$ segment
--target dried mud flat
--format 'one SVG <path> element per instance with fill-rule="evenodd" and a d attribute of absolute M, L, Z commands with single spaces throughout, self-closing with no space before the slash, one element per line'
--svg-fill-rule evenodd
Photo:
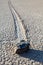
<path fill-rule="evenodd" d="M 14 48 L 15 50 L 14 46 L 14 42 L 9 42 L 5 43 L 6 42 L 0 44 L 0 65 L 43 65 L 43 51 L 41 50 L 30 49 L 28 52 L 24 53 L 19 55 L 14 53 Z"/>
<path fill-rule="evenodd" d="M 7 42 L 2 40 L 2 41 L 0 41 L 0 65 L 43 65 L 43 15 L 42 14 L 43 14 L 42 10 L 43 11 L 42 7 L 41 7 L 41 11 L 39 6 L 39 9 L 37 7 L 31 8 L 31 6 L 33 7 L 32 5 L 31 6 L 30 5 L 27 5 L 27 6 L 25 4 L 23 5 L 23 3 L 24 1 L 20 1 L 20 0 L 17 1 L 17 0 L 15 0 L 15 2 L 14 2 L 14 0 L 12 0 L 13 5 L 16 7 L 16 9 L 18 9 L 18 13 L 20 13 L 21 16 L 24 21 L 24 25 L 26 25 L 26 28 L 29 31 L 25 34 L 28 35 L 28 39 L 30 41 L 30 45 L 31 45 L 30 50 L 27 52 L 20 55 L 14 53 L 14 47 L 15 45 L 14 44 L 15 42 L 14 41 L 10 41 L 10 42 L 8 41 Z M 0 4 L 3 7 L 1 8 L 0 11 L 2 14 L 0 15 L 1 17 L 0 18 L 1 22 L 0 22 L 0 35 L 2 33 L 2 37 L 0 38 L 0 40 L 3 39 L 5 40 L 7 38 L 7 41 L 8 39 L 11 39 L 11 40 L 13 39 L 14 40 L 14 37 L 13 37 L 14 36 L 14 27 L 13 24 L 15 24 L 12 22 L 14 20 L 10 17 L 11 15 L 10 14 L 12 13 L 9 13 L 10 11 L 8 12 L 8 9 L 7 8 L 5 8 L 5 5 L 6 5 L 6 7 L 8 7 L 8 5 L 6 5 L 7 3 L 6 3 L 7 1 L 4 0 L 3 2 L 1 0 L 0 3 L 2 3 L 4 6 L 3 6 Z M 42 1 L 41 2 L 39 1 L 39 3 L 37 5 L 39 5 L 41 3 L 41 5 L 40 6 L 43 6 L 42 4 L 43 4 L 43 1 Z M 8 27 L 8 23 L 11 24 L 11 26 L 9 26 L 9 28 L 7 28 Z M 27 11 L 28 6 L 30 6 L 30 9 Z M 8 22 L 5 27 L 5 25 L 4 23 Z M 30 4 L 32 4 L 32 2 L 31 1 L 29 1 L 30 2 Z M 6 34 L 6 36 L 3 35 L 3 33 Z M 19 6 L 21 6 L 21 11 L 20 11 L 20 7 Z M 25 3 L 28 1 L 25 1 Z M 37 1 L 34 1 L 34 3 Z M 3 4 L 3 3 L 6 3 L 6 4 Z M 6 9 L 6 10 L 3 10 L 3 9 Z M 2 26 L 2 23 L 3 23 L 3 26 Z M 12 36 L 9 36 L 9 34 Z M 26 6 L 27 8 L 25 8 Z M 37 9 L 35 10 L 35 8 Z M 5 12 L 5 14 L 3 14 Z M 9 17 L 8 15 L 10 15 Z M 7 18 L 6 20 L 5 18 Z M 9 23 L 9 21 L 11 22 Z M 5 28 L 3 29 L 3 27 Z M 3 30 L 5 31 L 3 32 Z M 24 10 L 23 7 L 24 7 Z M 11 20 L 8 20 L 11 19 Z M 35 11 L 33 12 L 33 11 Z M 23 14 L 23 13 L 25 13 Z M 8 19 L 8 18 L 10 18 Z M 5 22 L 5 21 L 7 21 Z M 10 32 L 12 32 L 10 33 Z M 15 3 L 16 3 L 16 4 Z M 17 3 L 18 3 L 18 4 Z M 35 5 L 35 4 L 34 4 Z M 25 6 L 24 5 L 25 5 Z M 18 6 L 18 7 L 17 6 Z M 2 9 L 2 10 L 1 9 Z M 3 12 L 3 13 L 2 13 Z M 7 13 L 6 12 L 7 12 Z M 27 12 L 27 13 L 26 13 Z M 2 16 L 3 15 L 3 16 Z M 6 16 L 6 17 L 5 17 Z M 4 19 L 3 18 L 4 18 Z M 3 19 L 3 20 L 2 20 Z M 2 22 L 2 23 L 1 23 Z M 4 22 L 4 23 L 3 23 Z M 7 27 L 6 26 L 7 26 Z M 10 29 L 10 30 L 9 29 Z M 9 33 L 8 32 L 9 32 Z M 7 34 L 6 33 L 7 33 Z M 12 35 L 13 34 L 13 35 Z M 8 36 L 9 36 L 9 37 Z"/>

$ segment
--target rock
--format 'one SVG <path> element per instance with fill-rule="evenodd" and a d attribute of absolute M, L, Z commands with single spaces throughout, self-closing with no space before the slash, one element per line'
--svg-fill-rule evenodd
<path fill-rule="evenodd" d="M 18 53 L 23 53 L 27 51 L 28 51 L 29 47 L 30 44 L 26 41 L 25 40 L 21 40 L 20 43 L 14 44 L 14 45 L 10 47 L 10 51 L 12 55 L 13 54 L 14 56 L 15 53 L 20 54 Z"/>
<path fill-rule="evenodd" d="M 16 47 L 18 46 L 11 48 L 10 50 L 10 54 L 13 54 L 13 56 L 16 52 L 18 48 Z"/>
<path fill-rule="evenodd" d="M 25 40 L 21 40 L 20 43 L 18 43 L 16 52 L 17 54 L 22 53 L 28 51 L 29 47 L 30 44 L 26 41 Z"/>

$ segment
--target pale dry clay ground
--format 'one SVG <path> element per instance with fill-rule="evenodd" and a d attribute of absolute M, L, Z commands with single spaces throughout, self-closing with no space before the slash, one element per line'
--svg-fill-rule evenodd
<path fill-rule="evenodd" d="M 19 1 L 21 0 L 16 1 L 18 0 L 11 0 L 13 5 L 14 5 L 15 9 L 19 11 L 18 12 L 23 20 L 24 20 L 25 25 L 27 25 L 27 27 L 29 31 L 28 30 L 28 35 L 30 40 L 31 48 L 33 48 L 29 51 L 27 52 L 29 53 L 25 53 L 21 55 L 20 56 L 16 54 L 14 56 L 14 41 L 10 42 L 3 42 L 3 40 L 14 40 L 15 36 L 14 38 L 14 24 L 13 19 L 8 6 L 8 1 L 6 0 L 7 1 L 3 0 L 4 1 L 1 0 L 0 3 L 0 65 L 43 65 L 43 1 L 41 0 L 42 1 L 38 0 L 39 1 L 35 0 L 32 1 L 32 0 L 27 1 L 29 0 L 25 0 L 25 3 L 24 0 Z"/>

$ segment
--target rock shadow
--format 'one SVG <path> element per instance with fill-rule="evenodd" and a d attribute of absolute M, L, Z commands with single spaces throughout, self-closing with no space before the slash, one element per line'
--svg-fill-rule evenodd
<path fill-rule="evenodd" d="M 38 62 L 43 62 L 43 51 L 31 49 L 27 52 L 19 55 L 22 57 L 29 58 L 30 60 L 34 60 Z"/>

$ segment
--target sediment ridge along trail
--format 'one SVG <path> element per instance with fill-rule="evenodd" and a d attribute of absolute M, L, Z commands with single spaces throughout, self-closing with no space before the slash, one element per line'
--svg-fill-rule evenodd
<path fill-rule="evenodd" d="M 24 27 L 23 28 L 22 22 L 18 14 L 14 8 L 10 1 L 8 2 L 11 13 L 13 17 L 14 21 L 15 28 L 16 38 L 18 38 L 19 41 L 22 40 L 28 41 L 27 40 Z"/>

